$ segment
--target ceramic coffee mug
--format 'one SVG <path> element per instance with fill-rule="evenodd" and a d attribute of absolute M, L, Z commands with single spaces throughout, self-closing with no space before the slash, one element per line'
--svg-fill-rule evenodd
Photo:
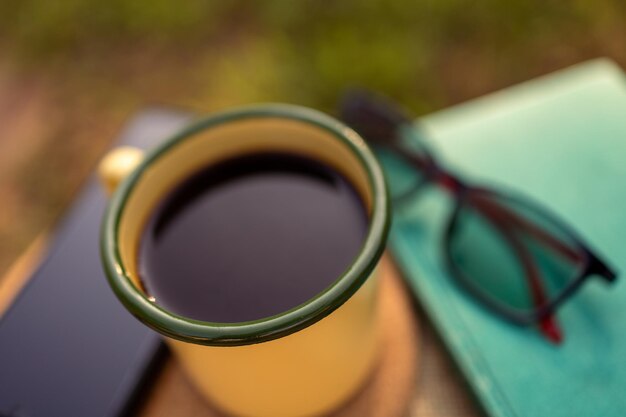
<path fill-rule="evenodd" d="M 134 148 L 124 148 L 112 151 L 101 163 L 100 174 L 111 198 L 103 223 L 101 243 L 102 261 L 111 287 L 126 308 L 142 322 L 161 333 L 197 389 L 219 408 L 236 415 L 251 417 L 294 417 L 318 415 L 332 410 L 357 391 L 371 370 L 377 355 L 378 331 L 375 270 L 385 246 L 390 216 L 387 192 L 381 168 L 363 140 L 352 129 L 314 110 L 288 105 L 261 105 L 219 114 L 200 121 L 146 154 Z M 369 216 L 368 232 L 359 254 L 340 276 L 325 290 L 301 305 L 277 315 L 254 321 L 239 323 L 218 323 L 198 321 L 175 314 L 161 307 L 142 290 L 137 271 L 137 254 L 142 231 L 153 208 L 170 190 L 200 169 L 225 159 L 259 151 L 283 151 L 303 155 L 323 162 L 344 175 L 361 195 Z"/>

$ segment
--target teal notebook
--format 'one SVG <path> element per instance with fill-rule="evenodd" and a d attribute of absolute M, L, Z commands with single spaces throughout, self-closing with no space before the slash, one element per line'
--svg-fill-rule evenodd
<path fill-rule="evenodd" d="M 596 60 L 424 117 L 420 122 L 429 141 L 440 159 L 453 170 L 471 180 L 517 191 L 534 199 L 566 219 L 622 276 L 611 286 L 598 279 L 591 279 L 558 311 L 557 318 L 566 338 L 560 347 L 547 343 L 535 329 L 512 326 L 488 312 L 459 289 L 447 275 L 442 266 L 440 250 L 442 228 L 451 208 L 449 200 L 439 191 L 432 189 L 395 213 L 390 245 L 394 257 L 487 414 L 500 417 L 585 416 L 626 416 L 626 275 L 626 205 L 626 85 L 622 71 L 609 60 Z"/>

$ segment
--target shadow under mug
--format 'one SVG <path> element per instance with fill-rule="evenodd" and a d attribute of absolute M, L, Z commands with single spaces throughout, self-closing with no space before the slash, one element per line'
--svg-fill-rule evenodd
<path fill-rule="evenodd" d="M 101 238 L 102 262 L 111 287 L 126 308 L 141 321 L 162 334 L 187 375 L 201 393 L 221 409 L 236 415 L 251 417 L 294 417 L 318 415 L 329 411 L 341 404 L 360 387 L 374 365 L 379 344 L 375 270 L 386 244 L 390 214 L 387 191 L 382 171 L 375 158 L 358 134 L 339 122 L 314 110 L 288 105 L 260 105 L 223 113 L 201 120 L 146 154 L 134 148 L 118 148 L 105 157 L 100 166 L 100 175 L 111 197 L 103 223 Z M 361 195 L 369 216 L 368 232 L 358 255 L 342 274 L 326 289 L 303 304 L 277 315 L 249 322 L 235 323 L 204 322 L 180 316 L 161 307 L 144 292 L 137 271 L 138 248 L 143 229 L 152 210 L 165 195 L 188 177 L 202 168 L 228 158 L 263 151 L 283 151 L 307 156 L 325 163 L 345 176 Z"/>

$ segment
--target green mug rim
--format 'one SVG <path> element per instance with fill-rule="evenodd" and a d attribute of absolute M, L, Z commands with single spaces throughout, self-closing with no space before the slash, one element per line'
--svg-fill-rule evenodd
<path fill-rule="evenodd" d="M 300 106 L 281 104 L 263 104 L 222 112 L 199 120 L 146 153 L 141 163 L 121 182 L 112 195 L 103 219 L 100 244 L 102 262 L 109 283 L 117 297 L 130 312 L 148 326 L 170 338 L 193 343 L 212 346 L 234 346 L 258 343 L 283 337 L 305 328 L 327 316 L 349 299 L 361 286 L 373 271 L 384 251 L 390 223 L 390 211 L 388 191 L 383 172 L 374 155 L 357 133 L 342 123 L 320 112 Z M 156 160 L 166 155 L 168 150 L 205 129 L 244 119 L 265 117 L 290 119 L 308 123 L 324 130 L 347 145 L 360 161 L 367 173 L 369 186 L 373 196 L 371 216 L 367 236 L 357 257 L 341 276 L 322 292 L 298 306 L 276 315 L 252 321 L 233 323 L 208 322 L 187 318 L 166 310 L 148 299 L 147 295 L 132 283 L 119 251 L 118 240 L 120 222 L 127 202 L 136 184 L 148 167 Z"/>

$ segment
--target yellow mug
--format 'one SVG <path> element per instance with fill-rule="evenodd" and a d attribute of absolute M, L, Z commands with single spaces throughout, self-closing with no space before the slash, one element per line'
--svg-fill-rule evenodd
<path fill-rule="evenodd" d="M 102 262 L 112 289 L 127 309 L 141 321 L 162 334 L 189 378 L 201 393 L 222 410 L 244 417 L 301 417 L 318 415 L 333 410 L 355 392 L 365 380 L 377 357 L 378 337 L 377 288 L 375 270 L 385 246 L 390 219 L 389 200 L 382 170 L 363 140 L 350 128 L 319 112 L 296 106 L 267 104 L 226 112 L 201 120 L 148 153 L 132 148 L 117 149 L 105 157 L 100 166 L 100 175 L 111 197 L 103 223 L 101 242 Z M 137 254 L 142 231 L 152 210 L 166 194 L 191 175 L 206 166 L 231 157 L 268 150 L 294 153 L 321 161 L 341 173 L 353 184 L 365 203 L 369 218 L 368 232 L 359 254 L 340 276 L 324 291 L 301 305 L 277 315 L 254 321 L 239 323 L 217 323 L 200 321 L 180 316 L 161 307 L 143 291 L 137 270 Z"/>

